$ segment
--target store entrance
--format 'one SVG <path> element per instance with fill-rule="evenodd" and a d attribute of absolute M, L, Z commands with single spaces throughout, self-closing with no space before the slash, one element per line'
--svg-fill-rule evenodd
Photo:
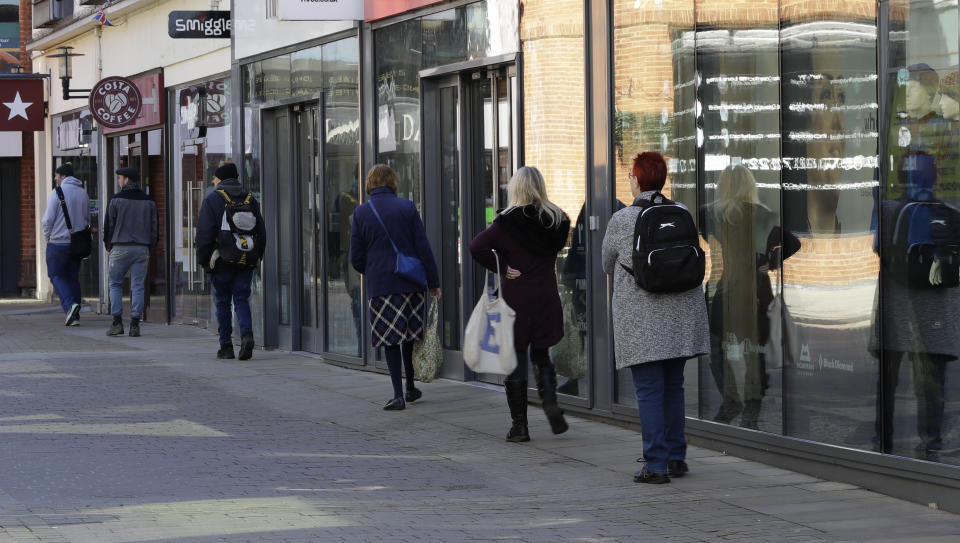
<path fill-rule="evenodd" d="M 465 375 L 462 360 L 463 329 L 483 289 L 484 272 L 470 257 L 468 249 L 470 241 L 493 221 L 496 211 L 507 205 L 506 185 L 521 162 L 517 135 L 519 119 L 516 67 L 510 64 L 479 68 L 436 77 L 423 78 L 424 198 L 429 235 L 439 249 L 437 257 L 444 294 L 440 302 L 441 339 L 445 352 L 444 375 L 461 378 L 474 378 L 493 383 L 502 383 L 502 377 L 493 375 Z"/>
<path fill-rule="evenodd" d="M 210 297 L 211 289 L 209 281 L 196 255 L 195 239 L 200 207 L 212 186 L 207 178 L 204 155 L 206 146 L 204 140 L 188 140 L 183 143 L 181 153 L 181 161 L 175 183 L 178 204 L 175 226 L 177 233 L 175 244 L 175 321 L 207 327 L 213 320 Z"/>

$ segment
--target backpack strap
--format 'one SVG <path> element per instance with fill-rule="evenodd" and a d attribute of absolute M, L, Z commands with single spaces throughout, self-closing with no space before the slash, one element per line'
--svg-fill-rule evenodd
<path fill-rule="evenodd" d="M 228 204 L 232 203 L 232 201 L 225 190 L 219 188 L 216 192 L 220 194 L 226 201 L 227 205 Z"/>
<path fill-rule="evenodd" d="M 65 222 L 68 232 L 72 233 L 72 226 L 70 218 L 63 191 L 61 187 L 57 185 L 56 190 L 60 203 L 64 216 Z"/>

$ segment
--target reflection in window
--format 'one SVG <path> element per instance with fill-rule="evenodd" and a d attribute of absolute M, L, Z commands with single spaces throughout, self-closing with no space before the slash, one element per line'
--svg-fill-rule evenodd
<path fill-rule="evenodd" d="M 802 250 L 784 263 L 782 324 L 784 337 L 785 434 L 859 448 L 869 448 L 872 433 L 873 393 L 876 383 L 876 360 L 869 347 L 874 294 L 877 287 L 878 263 L 872 248 L 871 217 L 875 206 L 873 195 L 877 182 L 878 109 L 876 63 L 876 20 L 852 15 L 840 6 L 833 11 L 785 22 L 781 31 L 783 118 L 783 154 L 781 158 L 785 230 L 797 234 L 803 245 Z"/>
<path fill-rule="evenodd" d="M 876 382 L 876 417 L 873 436 L 875 450 L 934 461 L 960 463 L 957 445 L 960 436 L 944 422 L 958 411 L 956 396 L 960 375 L 954 362 L 960 355 L 960 293 L 957 261 L 960 248 L 960 192 L 957 185 L 958 145 L 957 73 L 958 69 L 957 3 L 901 0 L 889 3 L 890 60 L 884 71 L 890 102 L 886 155 L 881 162 L 884 175 L 875 248 L 881 252 L 882 282 L 874 324 L 879 336 L 880 375 Z"/>
<path fill-rule="evenodd" d="M 769 310 L 779 289 L 779 262 L 774 249 L 781 244 L 780 219 L 780 172 L 767 165 L 778 158 L 781 144 L 778 35 L 775 11 L 760 10 L 766 20 L 753 26 L 697 30 L 696 39 L 698 70 L 702 78 L 697 94 L 702 102 L 701 115 L 704 160 L 701 169 L 701 231 L 707 243 L 710 267 L 706 288 L 711 334 L 711 352 L 702 376 L 701 398 L 704 417 L 720 422 L 778 433 L 782 427 L 780 362 L 768 353 L 771 318 Z"/>
<path fill-rule="evenodd" d="M 633 202 L 628 177 L 636 154 L 646 151 L 656 151 L 663 154 L 668 164 L 668 179 L 663 192 L 694 210 L 697 205 L 697 130 L 695 40 L 692 24 L 694 19 L 694 0 L 665 0 L 661 3 L 639 3 L 632 0 L 616 0 L 613 4 L 614 34 L 614 123 L 613 131 L 615 151 L 614 183 L 615 199 L 610 204 L 613 212 Z M 687 415 L 697 416 L 699 409 L 696 362 L 689 362 L 684 370 Z M 636 394 L 630 370 L 624 369 L 616 374 L 616 403 L 626 406 L 636 407 Z M 573 235 L 578 236 L 582 229 L 582 212 Z"/>

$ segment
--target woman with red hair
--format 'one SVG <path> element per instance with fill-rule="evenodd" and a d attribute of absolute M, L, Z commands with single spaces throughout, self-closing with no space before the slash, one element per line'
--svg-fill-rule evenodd
<path fill-rule="evenodd" d="M 686 359 L 709 353 L 709 328 L 703 290 L 700 286 L 680 293 L 652 293 L 639 287 L 629 270 L 633 265 L 634 230 L 642 209 L 669 202 L 660 192 L 666 182 L 667 166 L 660 153 L 646 152 L 636 155 L 629 178 L 634 204 L 615 213 L 608 223 L 602 246 L 603 271 L 614 276 L 614 291 L 612 305 L 616 369 L 630 368 L 636 391 L 642 432 L 644 468 L 635 474 L 634 482 L 657 484 L 670 483 L 670 476 L 681 477 L 689 470 L 685 462 L 686 444 L 684 433 L 685 413 L 683 384 Z"/>

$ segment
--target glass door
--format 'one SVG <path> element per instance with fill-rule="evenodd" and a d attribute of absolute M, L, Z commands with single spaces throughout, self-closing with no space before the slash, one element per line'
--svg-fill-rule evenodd
<path fill-rule="evenodd" d="M 485 68 L 423 80 L 424 174 L 424 204 L 428 233 L 434 242 L 444 294 L 440 302 L 441 339 L 445 350 L 444 375 L 461 378 L 478 378 L 486 382 L 501 383 L 503 377 L 491 375 L 471 376 L 463 367 L 461 350 L 463 331 L 470 313 L 483 292 L 485 272 L 466 253 L 470 241 L 493 221 L 497 210 L 506 206 L 506 185 L 518 165 L 515 149 L 516 109 L 512 92 L 515 66 L 485 67 Z"/>
<path fill-rule="evenodd" d="M 182 150 L 181 159 L 175 181 L 177 202 L 175 224 L 176 231 L 174 253 L 175 273 L 175 317 L 177 321 L 207 327 L 211 319 L 210 302 L 210 287 L 202 267 L 197 260 L 195 243 L 196 229 L 200 207 L 206 195 L 206 180 L 204 175 L 203 146 L 195 144 L 184 144 Z"/>
<path fill-rule="evenodd" d="M 297 189 L 299 194 L 298 212 L 299 247 L 300 263 L 299 272 L 300 320 L 301 350 L 320 352 L 322 344 L 321 324 L 318 312 L 318 294 L 320 290 L 320 276 L 318 272 L 321 251 L 319 226 L 321 210 L 319 184 L 320 180 L 321 142 L 319 131 L 321 114 L 318 105 L 314 104 L 305 107 L 294 106 L 296 138 Z"/>

